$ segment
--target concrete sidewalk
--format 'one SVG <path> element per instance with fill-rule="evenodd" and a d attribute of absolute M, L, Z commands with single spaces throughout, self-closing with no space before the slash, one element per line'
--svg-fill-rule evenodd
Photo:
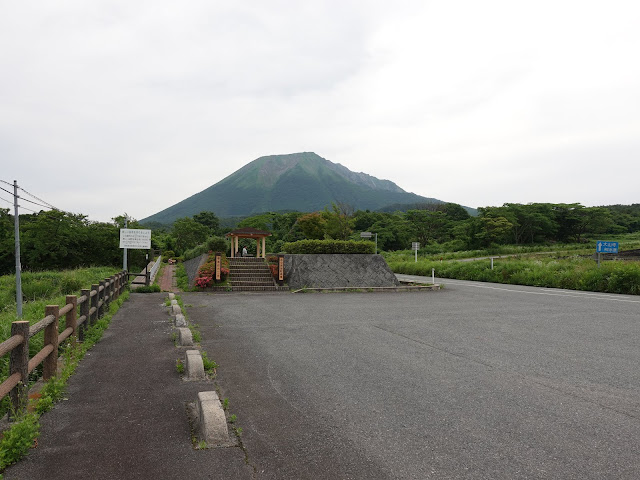
<path fill-rule="evenodd" d="M 88 352 L 69 382 L 66 399 L 40 418 L 41 434 L 37 446 L 21 462 L 4 471 L 4 479 L 118 479 L 233 479 L 253 478 L 253 469 L 245 464 L 245 453 L 239 447 L 199 450 L 193 449 L 186 405 L 196 400 L 197 392 L 215 389 L 212 382 L 183 382 L 176 370 L 176 359 L 184 357 L 184 350 L 174 346 L 171 336 L 172 326 L 164 302 L 167 294 L 132 294 L 115 316 L 100 342 Z"/>

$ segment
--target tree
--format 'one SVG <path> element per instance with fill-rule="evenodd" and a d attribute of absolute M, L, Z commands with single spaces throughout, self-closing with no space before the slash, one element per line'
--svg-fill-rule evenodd
<path fill-rule="evenodd" d="M 441 211 L 419 210 L 410 210 L 405 214 L 415 238 L 424 246 L 433 241 L 444 241 L 447 237 L 449 222 L 445 214 Z"/>
<path fill-rule="evenodd" d="M 209 211 L 203 211 L 193 216 L 193 220 L 203 225 L 209 229 L 211 234 L 215 234 L 219 227 L 220 221 L 218 217 L 213 212 Z"/>
<path fill-rule="evenodd" d="M 171 233 L 175 240 L 175 250 L 181 254 L 186 250 L 194 247 L 202 243 L 206 240 L 210 230 L 205 226 L 188 217 L 184 217 L 176 220 L 173 225 Z"/>
<path fill-rule="evenodd" d="M 325 233 L 326 219 L 318 212 L 314 213 L 310 213 L 302 216 L 298 219 L 297 224 L 306 239 L 325 239 Z"/>
<path fill-rule="evenodd" d="M 480 217 L 480 222 L 481 228 L 480 232 L 476 233 L 476 238 L 485 246 L 489 246 L 494 243 L 507 243 L 513 225 L 507 218 L 500 216 L 495 217 Z"/>
<path fill-rule="evenodd" d="M 348 204 L 337 202 L 339 203 L 332 203 L 332 210 L 330 211 L 326 207 L 322 215 L 325 220 L 325 234 L 330 238 L 338 240 L 348 240 L 352 232 L 352 224 L 353 208 Z"/>

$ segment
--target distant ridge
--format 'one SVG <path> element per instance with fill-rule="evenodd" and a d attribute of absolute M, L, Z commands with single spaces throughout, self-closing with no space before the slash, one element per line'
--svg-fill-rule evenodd
<path fill-rule="evenodd" d="M 149 222 L 171 223 L 178 218 L 191 216 L 205 210 L 214 212 L 218 217 L 245 216 L 270 211 L 299 211 L 308 212 L 321 210 L 332 202 L 346 203 L 357 209 L 375 210 L 395 204 L 445 203 L 440 200 L 424 197 L 405 191 L 391 181 L 379 179 L 365 173 L 354 172 L 343 166 L 327 160 L 312 152 L 290 154 L 265 156 L 251 162 L 219 182 L 192 196 L 140 221 Z"/>

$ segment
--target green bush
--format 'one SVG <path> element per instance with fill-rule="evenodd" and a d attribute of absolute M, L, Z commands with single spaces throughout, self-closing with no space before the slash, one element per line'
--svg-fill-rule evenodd
<path fill-rule="evenodd" d="M 599 269 L 593 260 L 576 257 L 561 259 L 548 257 L 532 259 L 512 258 L 496 259 L 493 271 L 488 259 L 469 262 L 446 261 L 442 262 L 426 261 L 413 262 L 399 261 L 388 262 L 390 267 L 395 273 L 414 275 L 431 276 L 431 269 L 434 268 L 437 276 L 444 278 L 546 287 L 636 295 L 640 293 L 640 265 L 632 262 L 604 262 Z"/>
<path fill-rule="evenodd" d="M 224 237 L 213 236 L 208 238 L 206 242 L 184 252 L 183 257 L 185 261 L 195 258 L 210 251 L 217 252 L 215 251 L 227 252 L 229 248 L 226 239 L 222 238 Z"/>
<path fill-rule="evenodd" d="M 226 253 L 229 247 L 227 241 L 224 237 L 214 236 L 208 239 L 206 243 L 207 247 L 207 251 L 217 252 L 221 252 Z M 202 252 L 205 253 L 207 252 Z"/>
<path fill-rule="evenodd" d="M 146 286 L 141 286 L 137 288 L 132 290 L 132 293 L 154 293 L 161 292 L 161 287 L 156 284 L 152 284 L 154 285 Z"/>
<path fill-rule="evenodd" d="M 288 242 L 283 245 L 283 249 L 286 253 L 293 254 L 373 254 L 375 251 L 375 246 L 372 242 L 366 241 L 351 241 L 329 240 L 301 240 L 294 242 Z"/>
<path fill-rule="evenodd" d="M 162 253 L 163 259 L 164 262 L 168 261 L 168 259 L 176 257 L 175 256 L 175 252 L 172 250 L 168 250 Z"/>

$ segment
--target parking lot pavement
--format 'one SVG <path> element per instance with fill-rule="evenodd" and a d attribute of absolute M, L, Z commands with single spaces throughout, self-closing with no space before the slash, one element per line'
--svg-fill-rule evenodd
<path fill-rule="evenodd" d="M 442 292 L 267 295 L 263 294 L 183 294 L 190 320 L 200 325 L 203 347 L 219 365 L 217 381 L 223 398 L 229 398 L 230 411 L 237 415 L 249 463 L 259 478 L 561 478 L 565 479 L 640 478 L 640 462 L 636 453 L 640 432 L 639 320 L 637 299 L 617 296 L 592 296 L 530 288 L 476 287 L 450 283 Z"/>

